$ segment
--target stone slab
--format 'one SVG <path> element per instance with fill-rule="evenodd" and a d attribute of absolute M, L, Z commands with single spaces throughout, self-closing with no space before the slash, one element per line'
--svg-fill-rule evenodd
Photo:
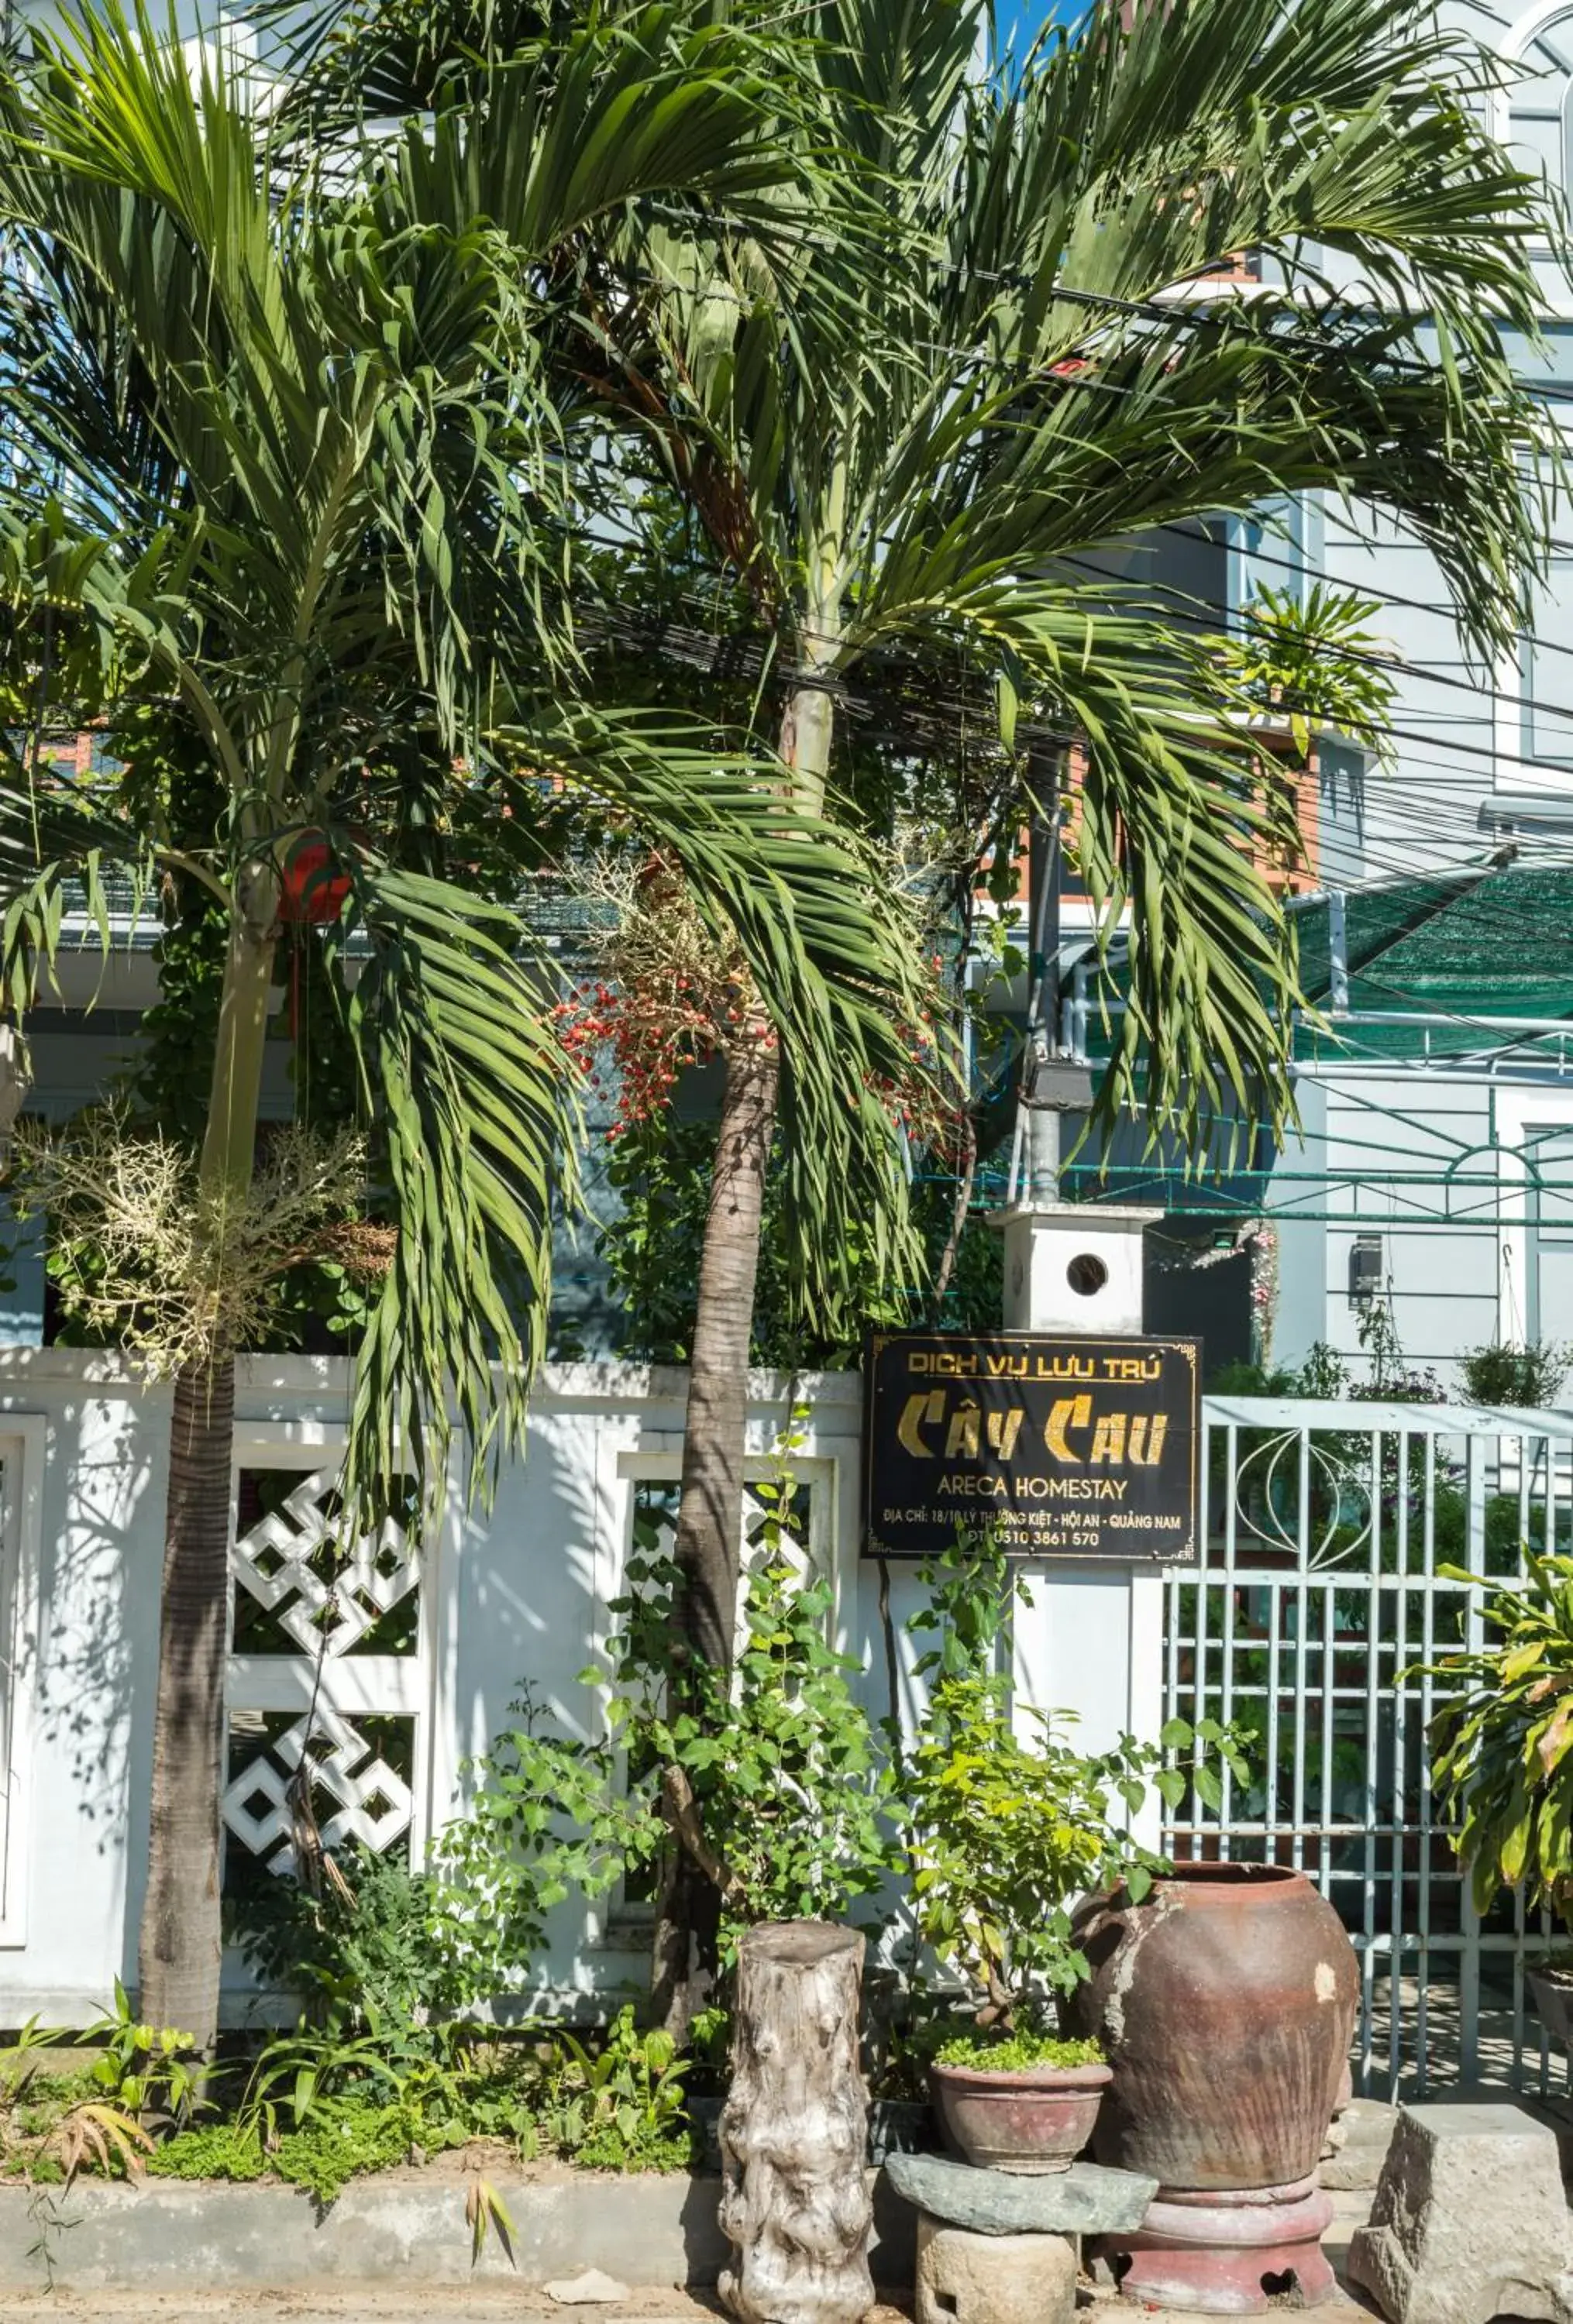
<path fill-rule="evenodd" d="M 1499 2315 L 1573 2324 L 1573 2244 L 1560 2175 L 1557 2138 L 1550 2127 L 1514 2105 L 1464 2103 L 1403 2106 L 1381 2175 L 1369 2223 L 1352 2238 L 1348 2264 L 1349 2279 L 1371 2293 L 1393 2324 L 1486 2324 Z"/>
<path fill-rule="evenodd" d="M 918 2223 L 914 2324 L 1074 2324 L 1078 2266 L 1072 2246 L 1061 2236 L 1034 2233 L 1016 2235 L 979 2234 L 944 2225 L 923 2214 Z"/>
<path fill-rule="evenodd" d="M 971 2165 L 935 2155 L 895 2154 L 884 2165 L 888 2182 L 923 2215 L 973 2233 L 999 2236 L 1027 2234 L 1062 2236 L 1133 2230 L 1138 2227 L 1157 2190 L 1157 2181 L 1139 2174 L 1078 2162 L 1065 2172 L 1041 2176 L 1016 2174 Z"/>

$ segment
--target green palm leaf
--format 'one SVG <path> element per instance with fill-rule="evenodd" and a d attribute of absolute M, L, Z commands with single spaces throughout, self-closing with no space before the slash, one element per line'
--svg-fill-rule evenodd
<path fill-rule="evenodd" d="M 398 1232 L 393 1262 L 359 1350 L 343 1490 L 355 1506 L 375 1505 L 391 1478 L 408 1469 L 440 1499 L 454 1412 L 467 1441 L 472 1490 L 485 1486 L 501 1443 L 518 1438 L 530 1375 L 544 1344 L 553 1202 L 571 1204 L 574 1106 L 567 1067 L 546 1024 L 542 978 L 516 957 L 522 933 L 516 916 L 452 883 L 363 860 L 356 865 L 356 919 L 370 947 L 370 965 L 354 990 L 347 1013 L 368 1110 L 378 1131 Z"/>
<path fill-rule="evenodd" d="M 846 1316 L 852 1255 L 860 1241 L 872 1244 L 895 1280 L 911 1280 L 921 1260 L 910 1222 L 904 1156 L 881 1092 L 914 1075 L 913 1038 L 927 1001 L 910 927 L 879 902 L 885 870 L 847 822 L 795 809 L 782 800 L 788 770 L 762 756 L 725 755 L 701 731 L 662 715 L 583 710 L 569 718 L 537 718 L 510 737 L 532 769 L 550 769 L 588 797 L 627 814 L 643 840 L 681 868 L 689 894 L 720 947 L 740 946 L 779 1041 L 791 1136 L 785 1141 L 791 1201 L 799 1218 L 800 1298 L 834 1323 Z"/>

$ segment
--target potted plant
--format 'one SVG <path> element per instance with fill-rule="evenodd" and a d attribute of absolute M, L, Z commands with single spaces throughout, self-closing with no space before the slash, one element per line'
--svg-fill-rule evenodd
<path fill-rule="evenodd" d="M 948 2139 L 969 2162 L 1024 2174 L 1064 2172 L 1090 2139 L 1110 2071 L 1096 2041 L 1059 2039 L 1056 2009 L 1089 1970 L 1073 1929 L 1073 1908 L 1087 1893 L 1115 1887 L 1143 1895 L 1165 1862 L 1133 1839 L 1128 1827 L 1152 1784 L 1166 1797 L 1179 1797 L 1189 1776 L 1167 1761 L 1172 1752 L 1198 1748 L 1198 1734 L 1177 1720 L 1155 1747 L 1126 1738 L 1105 1753 L 1079 1753 L 1042 1711 L 1026 1713 L 1027 1734 L 1018 1733 L 1009 1678 L 997 1664 L 1004 1615 L 1016 1589 L 1001 1553 L 967 1545 L 928 1570 L 930 1603 L 911 1626 L 938 1637 L 917 1667 L 930 1681 L 928 1709 L 901 1772 L 916 1937 L 967 1990 L 976 2015 L 935 2049 L 930 2089 Z"/>
<path fill-rule="evenodd" d="M 1251 846 L 1271 884 L 1293 891 L 1312 885 L 1322 788 L 1348 788 L 1356 798 L 1373 766 L 1391 767 L 1394 754 L 1390 716 L 1395 695 L 1393 648 L 1370 625 L 1380 610 L 1378 601 L 1318 582 L 1308 592 L 1258 584 L 1227 633 L 1198 636 L 1189 652 L 1198 700 L 1210 706 L 1225 737 L 1247 742 L 1254 761 L 1253 790 L 1266 820 Z"/>
<path fill-rule="evenodd" d="M 1489 1592 L 1484 1611 L 1487 1642 L 1453 1654 L 1418 1673 L 1453 1691 L 1433 1717 L 1430 1731 L 1432 1783 L 1439 1806 L 1457 1825 L 1451 1840 L 1480 1913 L 1487 1911 L 1500 1887 L 1522 1888 L 1526 1905 L 1550 1911 L 1573 1933 L 1573 1556 L 1531 1554 L 1522 1582 L 1486 1582 L 1447 1565 L 1438 1570 L 1448 1579 L 1471 1582 Z M 1551 1960 L 1528 1975 L 1547 2030 L 1567 2043 L 1573 2017 L 1573 1971 Z"/>

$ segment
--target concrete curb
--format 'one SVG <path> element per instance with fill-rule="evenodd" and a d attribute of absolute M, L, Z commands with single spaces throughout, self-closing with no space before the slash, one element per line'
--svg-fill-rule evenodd
<path fill-rule="evenodd" d="M 464 2180 L 368 2179 L 352 2183 L 334 2204 L 322 2209 L 304 2191 L 283 2186 L 145 2182 L 139 2188 L 79 2183 L 68 2197 L 54 2189 L 0 2188 L 0 2290 L 37 2289 L 50 2281 L 41 2238 L 47 2236 L 53 2280 L 63 2291 L 219 2289 L 242 2284 L 275 2289 L 340 2280 L 456 2283 L 501 2275 L 525 2286 L 597 2266 L 633 2289 L 713 2284 L 728 2249 L 716 2221 L 720 2180 L 650 2174 L 618 2179 L 585 2173 L 558 2180 L 491 2181 L 513 2220 L 516 2276 L 494 2232 L 472 2271 Z M 881 2175 L 875 2177 L 875 2229 L 871 2258 L 876 2281 L 911 2283 L 915 2219 Z"/>

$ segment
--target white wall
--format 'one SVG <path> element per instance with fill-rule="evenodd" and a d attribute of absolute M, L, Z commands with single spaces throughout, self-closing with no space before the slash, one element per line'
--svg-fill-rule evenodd
<path fill-rule="evenodd" d="M 1524 1335 L 1527 1273 L 1538 1264 L 1518 1152 L 1536 1128 L 1573 1122 L 1573 1083 L 1547 1069 L 1536 1074 L 1521 1061 L 1511 1073 L 1412 1068 L 1406 1072 L 1329 1064 L 1301 1073 L 1299 1093 L 1305 1130 L 1304 1147 L 1285 1148 L 1285 1168 L 1326 1175 L 1324 1185 L 1274 1181 L 1281 1256 L 1275 1359 L 1294 1365 L 1319 1338 L 1359 1363 L 1358 1312 L 1348 1297 L 1350 1251 L 1357 1234 L 1381 1236 L 1383 1280 L 1404 1355 L 1412 1365 L 1435 1367 L 1446 1387 L 1457 1386 L 1457 1359 L 1475 1346 Z M 1544 1336 L 1568 1337 L 1569 1318 L 1541 1319 Z M 1296 1201 L 1332 1217 L 1297 1221 L 1290 1214 Z"/>
<path fill-rule="evenodd" d="M 25 1534 L 19 1553 L 37 1566 L 36 1605 L 14 1645 L 7 1692 L 23 1696 L 11 1755 L 22 1763 L 9 1831 L 25 1841 L 25 1861 L 7 1867 L 8 1922 L 0 1950 L 0 2017 L 15 2024 L 38 2009 L 48 2019 L 80 2017 L 108 1998 L 111 1978 L 133 1960 L 139 1895 L 131 1866 L 143 1860 L 149 1776 L 148 1720 L 156 1665 L 162 1508 L 166 1485 L 167 1393 L 134 1386 L 116 1360 L 75 1351 L 0 1351 L 0 1453 L 23 1471 Z M 31 1444 L 11 1433 L 19 1415 L 43 1420 Z"/>
<path fill-rule="evenodd" d="M 143 1387 L 118 1358 L 76 1350 L 0 1349 L 0 1460 L 25 1489 L 18 1555 L 37 1568 L 36 1606 L 22 1627 L 7 1693 L 14 1713 L 18 1813 L 7 1824 L 20 1851 L 0 1932 L 0 2023 L 84 2021 L 107 2002 L 115 1975 L 134 1983 L 143 1862 L 166 1476 L 168 1391 Z M 460 1764 L 502 1728 L 523 1680 L 570 1729 L 589 1732 L 595 1700 L 577 1677 L 608 1629 L 608 1602 L 619 1593 L 637 1479 L 676 1480 L 680 1453 L 684 1374 L 629 1366 L 549 1368 L 532 1403 L 527 1459 L 507 1468 L 489 1517 L 456 1511 L 426 1557 L 419 1670 L 404 1673 L 405 1690 L 419 1699 L 418 1784 L 411 1836 L 417 1851 L 461 1799 Z M 875 1710 L 884 1706 L 875 1583 L 858 1566 L 857 1505 L 861 1380 L 837 1374 L 799 1384 L 812 1406 L 792 1468 L 814 1491 L 814 1554 L 837 1582 L 838 1636 L 877 1673 Z M 345 1421 L 349 1370 L 341 1360 L 246 1359 L 237 1384 L 236 1437 L 244 1459 L 307 1471 L 330 1462 Z M 556 1914 L 539 1998 L 547 2006 L 643 1974 L 643 1937 L 568 1905 Z M 231 1701 L 303 1710 L 311 1673 L 304 1657 L 268 1655 L 232 1665 Z M 765 1475 L 786 1410 L 787 1381 L 755 1376 L 749 1425 L 754 1471 Z M 344 1659 L 329 1671 L 373 1697 L 384 1661 Z M 244 1970 L 236 1963 L 231 2015 L 245 2008 Z M 898 1578 L 894 1609 L 900 1620 L 911 1591 Z"/>

